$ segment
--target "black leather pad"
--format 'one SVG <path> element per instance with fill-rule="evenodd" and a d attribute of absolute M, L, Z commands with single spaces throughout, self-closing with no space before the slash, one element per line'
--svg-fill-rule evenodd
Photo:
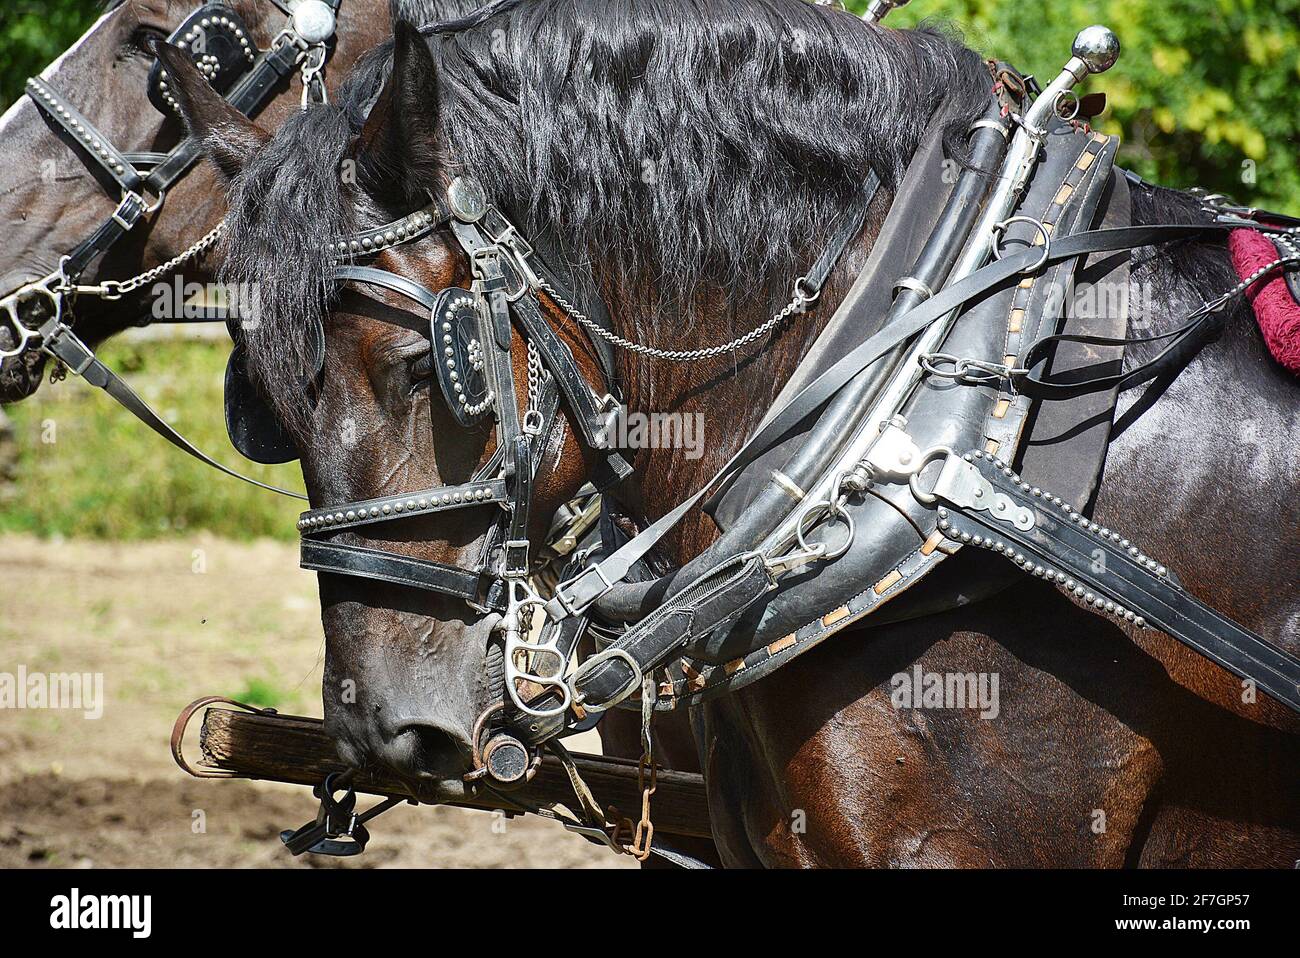
<path fill-rule="evenodd" d="M 231 7 L 218 3 L 210 3 L 200 7 L 187 17 L 168 39 L 168 43 L 184 49 L 214 88 L 223 95 L 254 66 L 259 51 L 240 16 Z M 155 61 L 148 78 L 148 96 L 157 109 L 166 115 L 174 115 L 177 111 L 171 87 L 161 62 Z"/>
<path fill-rule="evenodd" d="M 234 447 L 248 460 L 265 464 L 278 464 L 299 459 L 299 452 L 291 437 L 283 430 L 277 417 L 249 379 L 244 360 L 244 346 L 236 345 L 229 359 L 225 376 L 225 416 L 228 433 Z"/>
<path fill-rule="evenodd" d="M 265 464 L 281 464 L 299 459 L 299 452 L 290 436 L 282 427 L 277 416 L 250 379 L 247 371 L 241 330 L 236 322 L 228 323 L 236 344 L 229 359 L 225 376 L 225 415 L 228 434 L 234 447 L 248 460 Z M 316 379 L 323 372 L 325 344 L 323 327 L 315 325 L 309 345 L 311 356 L 309 360 Z"/>
<path fill-rule="evenodd" d="M 459 423 L 467 427 L 473 426 L 491 415 L 490 390 L 486 372 L 478 298 L 468 290 L 452 287 L 439 294 L 431 316 L 434 370 L 445 401 Z"/>

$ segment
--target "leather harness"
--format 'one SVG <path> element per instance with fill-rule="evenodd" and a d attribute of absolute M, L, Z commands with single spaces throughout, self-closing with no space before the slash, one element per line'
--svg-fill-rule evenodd
<path fill-rule="evenodd" d="M 245 477 L 204 454 L 165 422 L 72 331 L 69 304 L 79 295 L 113 301 L 160 278 L 212 248 L 224 231 L 224 222 L 171 261 L 128 280 L 107 280 L 95 285 L 80 284 L 86 269 L 164 205 L 168 191 L 192 169 L 202 154 L 198 139 L 187 135 L 168 153 L 121 151 L 55 87 L 43 78 L 30 78 L 25 91 L 63 140 L 111 193 L 120 195 L 116 209 L 99 227 L 60 260 L 60 266 L 48 275 L 0 299 L 0 317 L 17 336 L 14 348 L 0 350 L 0 358 L 12 358 L 36 348 L 106 392 L 162 437 L 211 467 L 262 488 L 299 498 L 296 494 Z M 239 112 L 252 116 L 296 69 L 302 74 L 304 107 L 326 97 L 322 74 L 333 45 L 340 0 L 301 0 L 295 5 L 269 0 L 290 18 L 269 49 L 260 53 L 237 11 L 221 3 L 206 3 L 188 16 L 166 41 L 187 50 L 208 79 Z M 177 110 L 162 63 L 155 62 L 149 78 L 149 99 L 164 113 Z M 35 329 L 24 322 L 23 306 L 44 299 L 53 314 Z M 227 376 L 229 409 L 253 391 L 240 392 L 239 369 Z M 251 458 L 258 459 L 256 442 L 241 443 L 232 426 L 232 440 Z"/>
<path fill-rule="evenodd" d="M 1221 310 L 1261 280 L 1300 265 L 1295 222 L 1206 197 L 1204 223 L 1130 226 L 1127 195 L 1146 184 L 1112 166 L 1117 143 L 1064 116 L 1075 83 L 1112 65 L 1119 47 L 1110 32 L 1090 27 L 1059 77 L 1031 101 L 1034 87 L 1001 64 L 988 112 L 970 131 L 974 168 L 963 171 L 931 216 L 932 232 L 907 234 L 921 190 L 903 191 L 862 276 L 764 421 L 714 477 L 671 511 L 623 542 L 603 520 L 549 596 L 532 585 L 537 557 L 526 534 L 546 436 L 565 405 L 602 465 L 593 489 L 606 490 L 632 470 L 607 440 L 623 411 L 608 345 L 678 362 L 747 345 L 810 305 L 862 225 L 880 182 L 868 181 L 809 273 L 795 281 L 792 302 L 762 327 L 726 345 L 676 354 L 623 340 L 574 305 L 579 300 L 470 176 L 454 181 L 447 194 L 399 221 L 329 243 L 336 282 L 382 287 L 430 311 L 428 330 L 442 397 L 463 425 L 495 417 L 497 450 L 470 482 L 312 509 L 300 517 L 303 567 L 434 591 L 501 614 L 500 700 L 482 722 L 534 748 L 585 727 L 638 694 L 647 730 L 652 708 L 671 708 L 751 682 L 904 593 L 944 559 L 969 545 L 998 552 L 1032 575 L 1051 581 L 1092 609 L 1139 627 L 1154 625 L 1300 711 L 1300 659 L 1212 611 L 1182 588 L 1168 567 L 1082 513 L 1098 478 L 1096 460 L 1072 488 L 1050 492 L 1018 474 L 1009 463 L 1037 461 L 1027 422 L 1032 405 L 1084 398 L 1107 410 L 1114 393 L 1146 381 L 1183 354 Z M 1080 269 L 1145 246 L 1218 238 L 1245 227 L 1282 240 L 1276 260 L 1188 316 L 1155 359 L 1125 371 L 1117 363 L 1129 339 L 1123 327 L 1072 327 L 1047 299 L 1061 283 L 1072 293 Z M 334 541 L 333 533 L 459 508 L 491 511 L 481 560 L 464 568 Z M 357 262 L 447 228 L 472 264 L 473 288 L 433 291 L 406 277 Z M 704 504 L 724 531 L 705 554 L 664 576 L 649 575 L 643 562 L 671 528 Z M 543 313 L 542 293 L 583 327 L 602 360 L 604 385 L 593 388 Z M 56 334 L 44 346 L 141 414 L 88 353 L 60 350 Z M 510 344 L 517 330 L 530 348 L 529 395 L 517 397 Z M 106 166 L 130 197 L 140 178 L 123 154 L 112 152 Z M 1109 350 L 1095 375 L 1069 356 L 1079 346 Z M 939 147 L 933 137 L 919 149 L 908 175 L 922 177 Z M 570 671 L 570 657 L 585 634 L 596 637 L 598 651 Z M 1127 288 L 1126 262 L 1099 272 Z M 539 639 L 530 637 L 535 610 L 547 613 Z M 661 671 L 681 661 L 681 679 Z M 1090 440 L 1104 452 L 1105 432 Z"/>

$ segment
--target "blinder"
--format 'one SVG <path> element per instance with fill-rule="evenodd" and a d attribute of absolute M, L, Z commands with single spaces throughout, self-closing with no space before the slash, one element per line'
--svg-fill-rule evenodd
<path fill-rule="evenodd" d="M 248 374 L 244 336 L 237 323 L 231 322 L 228 327 L 235 344 L 227 364 L 224 386 L 225 419 L 229 437 L 236 450 L 247 459 L 262 464 L 282 464 L 299 459 L 299 451 L 272 408 L 254 384 Z M 318 322 L 309 333 L 309 367 L 313 372 L 311 379 L 317 379 L 324 368 L 325 342 L 323 327 Z"/>
<path fill-rule="evenodd" d="M 233 9 L 219 2 L 202 5 L 187 17 L 166 41 L 187 52 L 196 66 L 217 92 L 224 96 L 238 80 L 252 70 L 256 62 L 258 52 L 243 21 Z M 163 115 L 179 115 L 179 108 L 170 86 L 168 75 L 161 62 L 156 59 L 148 77 L 148 97 Z"/>
<path fill-rule="evenodd" d="M 445 401 L 458 422 L 464 427 L 472 427 L 489 416 L 494 398 L 487 380 L 482 340 L 481 315 L 476 294 L 464 289 L 452 287 L 439 293 L 432 315 L 433 346 L 435 353 L 434 370 Z"/>

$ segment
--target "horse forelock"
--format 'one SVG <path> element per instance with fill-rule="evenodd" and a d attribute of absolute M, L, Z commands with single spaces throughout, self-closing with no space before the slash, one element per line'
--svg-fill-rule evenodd
<path fill-rule="evenodd" d="M 249 291 L 257 305 L 256 316 L 242 328 L 250 372 L 289 430 L 298 433 L 305 426 L 309 392 L 305 385 L 315 371 L 311 361 L 311 333 L 322 321 L 336 291 L 331 275 L 333 264 L 325 248 L 332 239 L 354 232 L 356 199 L 346 187 L 345 165 L 353 135 L 352 127 L 341 108 L 320 105 L 291 118 L 251 160 L 231 187 L 225 260 L 220 279 Z"/>

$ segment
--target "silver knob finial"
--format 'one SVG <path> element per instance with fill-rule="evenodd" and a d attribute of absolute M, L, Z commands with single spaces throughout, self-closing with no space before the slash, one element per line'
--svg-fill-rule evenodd
<path fill-rule="evenodd" d="M 1114 32 L 1104 26 L 1094 25 L 1079 32 L 1073 43 L 1072 54 L 1084 63 L 1090 73 L 1097 74 L 1107 71 L 1117 62 L 1121 51 L 1120 41 Z"/>
<path fill-rule="evenodd" d="M 911 0 L 872 0 L 863 19 L 870 23 L 879 23 L 893 10 L 907 5 Z"/>
<path fill-rule="evenodd" d="M 336 19 L 333 9 L 322 0 L 301 0 L 293 9 L 292 18 L 292 28 L 306 44 L 314 45 L 323 43 L 334 35 L 336 27 Z"/>

